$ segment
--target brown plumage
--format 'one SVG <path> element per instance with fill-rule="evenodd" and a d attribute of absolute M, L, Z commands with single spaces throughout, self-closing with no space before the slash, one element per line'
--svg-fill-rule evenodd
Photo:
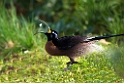
<path fill-rule="evenodd" d="M 64 37 L 63 37 L 55 39 L 48 41 L 47 42 L 45 46 L 45 49 L 50 55 L 55 56 L 66 56 L 70 58 L 70 63 L 74 63 L 75 62 L 74 59 L 79 56 L 87 54 L 87 53 L 95 51 L 95 45 L 93 43 L 96 41 L 88 42 L 84 41 L 88 38 L 87 37 L 79 36 L 66 36 Z"/>
<path fill-rule="evenodd" d="M 95 42 L 98 40 L 112 37 L 119 36 L 124 36 L 124 34 L 113 35 L 107 36 L 90 37 L 84 36 L 66 36 L 59 38 L 58 37 L 58 33 L 54 30 L 49 29 L 49 30 L 50 31 L 43 33 L 47 36 L 48 40 L 45 46 L 45 49 L 50 55 L 55 56 L 66 56 L 70 58 L 70 62 L 67 63 L 67 66 L 66 71 L 70 66 L 71 64 L 76 63 L 77 63 L 74 59 L 79 56 L 84 55 L 88 54 L 86 53 L 91 53 L 95 51 L 97 51 L 102 48 L 94 43 Z"/>

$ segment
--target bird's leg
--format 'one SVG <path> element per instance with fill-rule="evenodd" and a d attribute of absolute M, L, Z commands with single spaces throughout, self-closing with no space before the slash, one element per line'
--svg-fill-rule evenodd
<path fill-rule="evenodd" d="M 71 58 L 70 57 L 70 62 L 67 62 L 67 66 L 64 70 L 66 71 L 69 70 L 72 64 L 79 63 L 73 60 L 75 59 Z"/>
<path fill-rule="evenodd" d="M 72 58 L 70 58 L 70 62 L 66 63 L 69 64 L 74 64 L 79 62 L 76 61 Z"/>

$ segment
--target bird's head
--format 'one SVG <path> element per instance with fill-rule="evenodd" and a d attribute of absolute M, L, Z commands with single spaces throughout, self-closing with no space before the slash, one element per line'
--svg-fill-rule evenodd
<path fill-rule="evenodd" d="M 53 40 L 58 38 L 58 34 L 55 30 L 49 29 L 48 32 L 43 33 L 47 36 L 48 40 L 48 41 Z"/>
<path fill-rule="evenodd" d="M 44 33 L 47 37 L 49 42 L 50 41 L 56 39 L 58 39 L 58 35 L 57 31 L 50 29 L 50 28 L 43 20 L 42 22 L 46 24 L 48 28 L 48 31 L 46 32 L 42 31 L 38 32 L 37 31 L 34 35 L 38 33 Z"/>

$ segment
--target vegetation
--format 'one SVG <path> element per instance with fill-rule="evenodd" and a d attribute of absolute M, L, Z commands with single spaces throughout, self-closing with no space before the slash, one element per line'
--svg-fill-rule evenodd
<path fill-rule="evenodd" d="M 105 50 L 101 53 L 95 53 L 86 57 L 80 57 L 76 59 L 81 63 L 79 64 L 74 64 L 71 69 L 65 72 L 63 70 L 66 66 L 66 62 L 69 61 L 67 57 L 51 57 L 45 52 L 44 47 L 46 41 L 47 41 L 46 37 L 42 34 L 34 35 L 37 30 L 46 30 L 45 26 L 39 28 L 37 25 L 40 23 L 37 19 L 41 19 L 46 21 L 51 27 L 53 29 L 57 30 L 60 34 L 60 36 L 77 34 L 84 35 L 91 33 L 94 35 L 107 34 L 115 34 L 124 33 L 124 19 L 123 15 L 124 9 L 123 5 L 124 3 L 122 0 L 101 0 L 103 1 L 95 0 L 90 1 L 88 0 L 80 0 L 76 1 L 72 0 L 68 1 L 64 0 L 31 0 L 27 1 L 23 0 L 10 0 L 14 2 L 10 4 L 9 0 L 4 0 L 0 2 L 0 83 L 14 83 L 21 82 L 23 83 L 28 82 L 34 83 L 38 82 L 49 83 L 123 83 L 124 73 L 124 57 L 123 52 L 124 48 L 123 45 L 124 37 L 111 38 L 107 41 L 111 41 L 111 45 L 105 45 L 101 44 Z"/>

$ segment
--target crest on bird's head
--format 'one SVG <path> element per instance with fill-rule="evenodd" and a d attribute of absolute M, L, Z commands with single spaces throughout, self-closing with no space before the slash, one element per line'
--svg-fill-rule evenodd
<path fill-rule="evenodd" d="M 52 33 L 52 30 L 51 30 L 49 25 L 44 21 L 43 20 L 39 20 L 41 23 L 39 25 L 40 28 L 42 26 L 42 22 L 43 23 L 47 26 L 48 30 L 47 32 L 43 31 L 36 32 L 34 35 L 38 33 Z"/>
<path fill-rule="evenodd" d="M 44 21 L 42 20 L 40 20 L 42 23 L 39 24 L 40 28 L 41 27 L 43 22 L 47 27 L 48 29 L 48 31 L 47 32 L 41 31 L 35 33 L 34 35 L 38 33 L 43 33 L 47 36 L 48 40 L 48 41 L 53 40 L 58 38 L 58 33 L 54 30 L 50 29 L 49 25 Z"/>
<path fill-rule="evenodd" d="M 47 33 L 51 33 L 52 32 L 51 29 L 50 30 L 49 28 Z"/>

